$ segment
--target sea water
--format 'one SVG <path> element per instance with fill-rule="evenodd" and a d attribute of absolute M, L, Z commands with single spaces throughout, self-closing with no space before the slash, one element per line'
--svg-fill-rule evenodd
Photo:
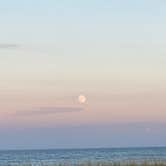
<path fill-rule="evenodd" d="M 70 164 L 74 165 L 78 163 L 91 162 L 124 162 L 133 161 L 137 162 L 152 161 L 166 161 L 166 148 L 164 147 L 159 147 L 155 148 L 109 148 L 87 149 L 71 149 L 39 150 L 8 150 L 0 151 L 0 165 L 22 165 L 26 164 L 39 165 L 44 164 L 51 165 L 61 163 L 65 164 Z"/>

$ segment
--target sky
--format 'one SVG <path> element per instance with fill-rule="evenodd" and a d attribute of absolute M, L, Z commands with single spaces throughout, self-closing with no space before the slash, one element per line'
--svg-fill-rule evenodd
<path fill-rule="evenodd" d="M 0 0 L 0 135 L 4 135 L 0 139 L 0 144 L 3 149 L 18 148 L 63 148 L 129 146 L 165 146 L 166 110 L 165 100 L 166 96 L 166 2 L 163 0 L 141 0 L 137 1 L 129 0 L 86 0 L 82 1 L 74 0 L 14 0 Z M 87 99 L 83 102 L 78 99 L 80 95 Z M 66 135 L 71 135 L 67 139 Z"/>

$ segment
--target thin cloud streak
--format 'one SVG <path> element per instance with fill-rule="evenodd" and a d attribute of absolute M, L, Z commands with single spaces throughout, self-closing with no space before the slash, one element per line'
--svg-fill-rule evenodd
<path fill-rule="evenodd" d="M 14 44 L 10 44 L 0 43 L 0 49 L 5 49 L 18 48 L 19 46 L 20 45 Z"/>
<path fill-rule="evenodd" d="M 42 108 L 38 108 L 30 110 L 21 111 L 17 111 L 15 115 L 26 116 L 41 115 L 54 114 L 59 113 L 63 113 L 76 112 L 83 111 L 84 109 L 80 107 L 40 107 Z"/>

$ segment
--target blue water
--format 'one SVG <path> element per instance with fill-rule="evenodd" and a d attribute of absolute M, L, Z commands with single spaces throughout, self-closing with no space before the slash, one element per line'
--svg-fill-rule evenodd
<path fill-rule="evenodd" d="M 88 161 L 97 162 L 103 161 L 116 162 L 132 161 L 141 162 L 146 160 L 151 161 L 155 160 L 166 161 L 166 148 L 161 148 L 157 147 L 159 148 L 111 148 L 105 149 L 107 148 L 93 149 L 83 149 L 53 150 L 22 150 L 18 151 L 16 150 L 0 151 L 0 165 L 18 165 L 23 164 L 30 163 L 34 165 L 40 165 L 41 163 L 45 164 L 66 163 L 75 164 Z"/>

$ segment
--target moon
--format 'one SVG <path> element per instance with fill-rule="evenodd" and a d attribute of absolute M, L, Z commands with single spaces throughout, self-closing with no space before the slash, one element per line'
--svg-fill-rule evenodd
<path fill-rule="evenodd" d="M 83 95 L 79 95 L 78 98 L 78 100 L 80 104 L 84 104 L 86 102 L 87 98 Z"/>

